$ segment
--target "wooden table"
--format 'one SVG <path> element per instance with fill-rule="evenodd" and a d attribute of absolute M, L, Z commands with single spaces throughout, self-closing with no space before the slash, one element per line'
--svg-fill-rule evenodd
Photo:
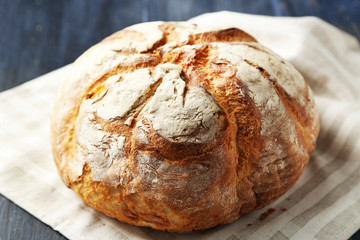
<path fill-rule="evenodd" d="M 116 1 L 96 0 L 92 1 L 74 0 L 53 1 L 47 0 L 0 0 L 0 92 L 9 89 L 43 74 L 63 66 L 74 61 L 80 54 L 91 46 L 110 34 L 127 26 L 140 22 L 160 20 L 182 21 L 203 13 L 224 10 L 228 10 L 256 14 L 280 16 L 305 16 L 310 15 L 317 16 L 330 23 L 352 34 L 360 40 L 360 0 L 354 0 L 339 1 L 333 0 L 283 0 L 261 1 L 201 0 L 138 0 Z M 67 239 L 17 206 L 5 197 L 0 194 L 0 240 L 21 239 Z M 353 239 L 360 239 L 360 230 L 350 238 Z"/>

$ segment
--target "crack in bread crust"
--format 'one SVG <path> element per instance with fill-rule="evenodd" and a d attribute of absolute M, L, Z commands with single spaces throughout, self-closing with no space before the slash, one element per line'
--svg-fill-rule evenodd
<path fill-rule="evenodd" d="M 261 45 L 251 36 L 241 30 L 233 28 L 225 29 L 210 27 L 199 27 L 190 23 L 155 22 L 135 25 L 113 34 L 87 51 L 74 63 L 72 71 L 59 91 L 52 120 L 52 141 L 54 158 L 64 183 L 74 190 L 89 205 L 110 216 L 131 224 L 169 231 L 184 232 L 196 231 L 231 222 L 239 218 L 243 214 L 264 206 L 278 198 L 292 186 L 301 174 L 314 148 L 319 128 L 317 114 L 311 92 L 301 75 L 288 63 Z"/>

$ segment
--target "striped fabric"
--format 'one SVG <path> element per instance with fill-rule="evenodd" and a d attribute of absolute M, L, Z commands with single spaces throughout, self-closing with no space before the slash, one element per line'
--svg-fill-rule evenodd
<path fill-rule="evenodd" d="M 360 47 L 354 38 L 315 18 L 278 18 L 254 16 L 228 12 L 221 12 L 200 16 L 190 21 L 200 24 L 213 24 L 240 27 L 254 36 L 261 42 L 293 63 L 303 74 L 314 91 L 321 119 L 321 129 L 316 149 L 303 175 L 294 187 L 282 197 L 269 206 L 252 213 L 229 225 L 191 234 L 174 234 L 136 227 L 121 223 L 96 212 L 82 203 L 80 199 L 63 185 L 58 175 L 52 159 L 49 140 L 49 118 L 55 94 L 68 68 L 64 67 L 13 89 L 0 94 L 0 192 L 20 206 L 70 239 L 230 239 L 347 239 L 360 228 Z"/>

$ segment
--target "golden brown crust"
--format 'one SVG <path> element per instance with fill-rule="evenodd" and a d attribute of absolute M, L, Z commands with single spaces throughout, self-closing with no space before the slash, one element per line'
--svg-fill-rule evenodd
<path fill-rule="evenodd" d="M 302 173 L 314 148 L 319 129 L 319 122 L 311 91 L 299 73 L 288 63 L 258 43 L 253 37 L 238 29 L 206 29 L 187 23 L 153 22 L 134 26 L 115 33 L 90 49 L 75 62 L 72 70 L 59 92 L 52 120 L 52 142 L 54 159 L 64 183 L 75 191 L 91 207 L 121 221 L 136 225 L 177 232 L 197 231 L 234 221 L 244 214 L 267 205 L 282 195 L 295 183 Z"/>

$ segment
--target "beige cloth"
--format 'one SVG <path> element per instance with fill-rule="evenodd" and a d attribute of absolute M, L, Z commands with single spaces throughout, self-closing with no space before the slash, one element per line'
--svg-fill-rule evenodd
<path fill-rule="evenodd" d="M 360 228 L 360 56 L 359 43 L 352 37 L 330 25 L 314 17 L 290 18 L 266 17 L 227 12 L 220 12 L 200 16 L 190 21 L 205 25 L 213 24 L 239 27 L 248 32 L 264 44 L 294 64 L 303 74 L 314 91 L 321 118 L 321 129 L 317 147 L 303 175 L 295 186 L 284 196 L 269 206 L 250 214 L 231 224 L 198 233 L 188 234 L 180 234 L 161 232 L 145 228 L 136 227 L 115 221 L 87 207 L 74 193 L 63 185 L 52 160 L 49 138 L 49 120 L 55 94 L 69 67 L 64 67 L 13 89 L 0 94 L 0 192 L 20 206 L 70 239 L 235 239 L 347 239 Z M 276 209 L 266 219 L 259 220 L 260 216 L 270 208 Z"/>

